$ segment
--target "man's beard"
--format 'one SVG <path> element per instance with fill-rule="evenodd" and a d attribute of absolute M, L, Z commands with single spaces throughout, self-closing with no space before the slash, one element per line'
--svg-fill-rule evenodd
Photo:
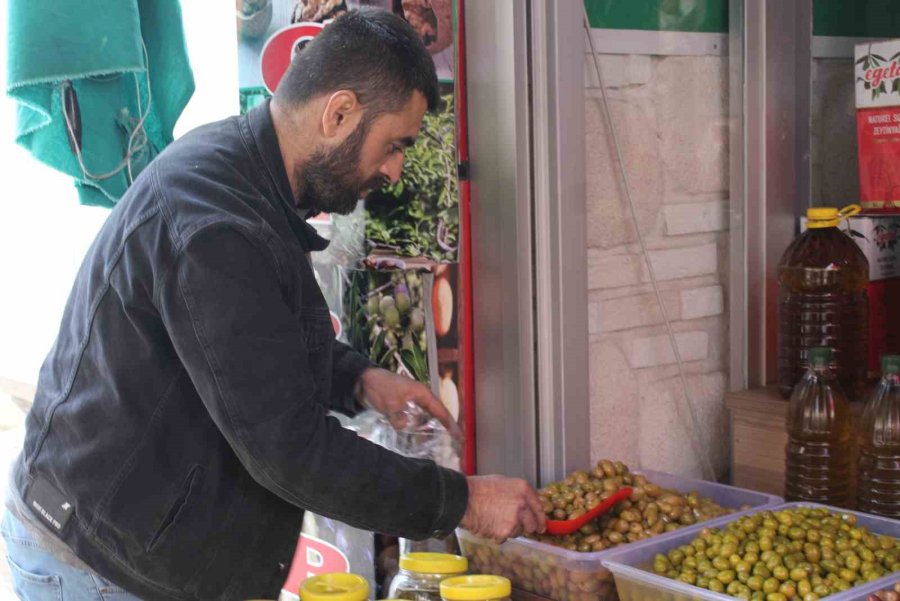
<path fill-rule="evenodd" d="M 301 167 L 297 168 L 295 174 L 300 186 L 297 201 L 298 206 L 316 211 L 348 215 L 354 210 L 363 191 L 382 187 L 387 182 L 381 173 L 362 181 L 358 174 L 362 146 L 369 128 L 365 117 L 353 133 L 336 148 L 327 152 L 318 148 Z"/>

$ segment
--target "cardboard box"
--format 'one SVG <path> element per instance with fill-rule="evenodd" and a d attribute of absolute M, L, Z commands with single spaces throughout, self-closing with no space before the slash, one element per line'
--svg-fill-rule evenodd
<path fill-rule="evenodd" d="M 869 283 L 868 290 L 869 312 L 869 345 L 868 368 L 870 376 L 877 377 L 880 370 L 880 359 L 882 355 L 900 353 L 900 261 L 900 215 L 859 215 L 849 219 L 849 233 L 865 255 L 869 263 Z"/>
<path fill-rule="evenodd" d="M 869 282 L 876 282 L 900 277 L 900 215 L 876 215 L 862 214 L 849 218 L 846 230 L 864 253 L 869 263 Z"/>
<path fill-rule="evenodd" d="M 889 213 L 900 213 L 900 39 L 885 42 L 860 44 L 855 47 L 855 74 L 860 194 L 860 201 L 865 210 Z"/>

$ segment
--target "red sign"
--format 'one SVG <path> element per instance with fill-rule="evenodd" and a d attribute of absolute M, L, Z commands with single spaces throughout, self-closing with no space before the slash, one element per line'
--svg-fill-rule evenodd
<path fill-rule="evenodd" d="M 324 28 L 324 24 L 308 22 L 291 25 L 278 31 L 267 40 L 260 55 L 260 68 L 264 85 L 269 92 L 273 93 L 290 64 L 295 54 L 299 51 Z"/>
<path fill-rule="evenodd" d="M 858 120 L 857 127 L 859 156 L 860 202 L 868 210 L 877 210 L 896 211 L 900 204 L 900 107 L 861 108 L 857 113 Z"/>
<path fill-rule="evenodd" d="M 302 582 L 313 576 L 329 573 L 350 573 L 349 561 L 344 553 L 331 544 L 306 534 L 301 534 L 298 545 L 287 580 L 282 588 L 293 595 L 297 595 Z"/>

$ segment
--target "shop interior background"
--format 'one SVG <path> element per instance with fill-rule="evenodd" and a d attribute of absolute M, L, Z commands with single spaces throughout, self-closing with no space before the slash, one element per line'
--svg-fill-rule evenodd
<path fill-rule="evenodd" d="M 591 459 L 612 455 L 632 465 L 650 465 L 662 471 L 700 475 L 701 466 L 691 448 L 691 438 L 703 436 L 706 448 L 728 449 L 725 396 L 729 388 L 729 202 L 729 74 L 727 0 L 689 2 L 709 18 L 679 30 L 650 27 L 640 30 L 628 22 L 592 24 L 612 110 L 641 221 L 688 376 L 689 391 L 703 419 L 698 430 L 683 413 L 674 359 L 646 272 L 619 179 L 590 54 L 584 53 L 585 191 L 588 330 L 590 346 Z M 65 300 L 81 259 L 109 211 L 78 205 L 71 179 L 40 164 L 14 143 L 14 105 L 4 94 L 0 98 L 0 146 L 6 190 L 0 212 L 0 378 L 32 384 L 57 331 Z M 814 36 L 810 116 L 812 204 L 835 205 L 851 201 L 857 195 L 855 113 L 853 101 L 853 36 Z M 176 137 L 200 124 L 238 113 L 238 53 L 233 8 L 224 2 L 214 10 L 199 0 L 182 0 L 185 33 L 197 89 L 176 127 Z M 0 427 L 11 431 L 21 423 L 22 412 L 14 406 L 0 414 Z M 715 454 L 716 477 L 728 476 L 728 454 Z M 5 82 L 6 44 L 0 45 L 0 74 Z M 854 4 L 816 0 L 816 9 Z M 7 0 L 0 0 L 0 15 L 6 15 Z M 5 19 L 0 19 L 0 33 L 5 41 Z"/>

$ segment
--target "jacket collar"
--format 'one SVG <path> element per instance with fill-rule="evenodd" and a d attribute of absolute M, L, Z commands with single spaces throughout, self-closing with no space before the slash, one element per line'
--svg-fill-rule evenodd
<path fill-rule="evenodd" d="M 315 228 L 302 219 L 295 208 L 293 195 L 270 112 L 270 101 L 268 100 L 261 105 L 253 109 L 245 116 L 258 157 L 265 170 L 264 177 L 268 179 L 278 198 L 268 198 L 276 209 L 284 212 L 291 228 L 307 251 L 322 251 L 328 246 L 329 241 L 319 236 Z"/>

